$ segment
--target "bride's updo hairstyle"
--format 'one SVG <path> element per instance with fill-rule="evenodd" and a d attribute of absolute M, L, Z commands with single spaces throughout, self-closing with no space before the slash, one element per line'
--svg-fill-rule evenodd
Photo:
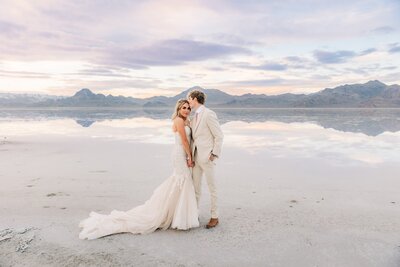
<path fill-rule="evenodd" d="M 179 99 L 176 104 L 175 107 L 174 112 L 171 118 L 172 118 L 172 120 L 176 118 L 178 115 L 179 117 L 179 112 L 183 105 L 187 103 L 189 106 L 189 104 L 188 100 L 184 99 Z"/>

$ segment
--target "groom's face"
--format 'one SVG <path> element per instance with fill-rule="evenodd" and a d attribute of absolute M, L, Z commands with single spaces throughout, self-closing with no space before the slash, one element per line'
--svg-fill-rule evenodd
<path fill-rule="evenodd" d="M 193 108 L 195 100 L 189 96 L 188 99 L 189 104 L 191 108 Z"/>

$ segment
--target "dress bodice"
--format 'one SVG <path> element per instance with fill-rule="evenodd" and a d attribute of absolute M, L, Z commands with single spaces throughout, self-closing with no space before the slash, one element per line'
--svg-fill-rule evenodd
<path fill-rule="evenodd" d="M 187 156 L 182 143 L 182 140 L 179 133 L 175 131 L 174 136 L 175 134 L 175 144 L 172 155 L 174 170 L 174 174 L 180 174 L 176 176 L 179 177 L 185 177 L 191 174 L 190 173 L 188 166 L 187 168 L 187 162 L 186 160 Z M 191 139 L 191 129 L 189 126 L 185 126 L 185 131 L 187 139 L 190 145 Z"/>
<path fill-rule="evenodd" d="M 175 144 L 178 146 L 182 146 L 182 140 L 177 130 L 175 133 Z M 187 139 L 190 144 L 191 138 L 191 128 L 188 126 L 186 126 L 184 127 Z"/>

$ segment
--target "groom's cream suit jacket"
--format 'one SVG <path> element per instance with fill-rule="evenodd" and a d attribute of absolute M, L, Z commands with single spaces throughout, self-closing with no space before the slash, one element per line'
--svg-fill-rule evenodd
<path fill-rule="evenodd" d="M 223 139 L 223 135 L 215 112 L 209 109 L 204 106 L 202 106 L 203 109 L 198 119 L 200 121 L 196 121 L 196 117 L 193 118 L 191 122 L 192 134 L 193 141 L 192 144 L 192 154 L 196 159 L 198 161 L 204 163 L 208 161 L 211 153 L 215 155 L 220 156 Z"/>

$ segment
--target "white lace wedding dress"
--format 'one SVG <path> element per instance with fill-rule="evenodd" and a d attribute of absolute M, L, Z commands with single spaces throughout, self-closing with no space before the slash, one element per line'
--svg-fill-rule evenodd
<path fill-rule="evenodd" d="M 114 210 L 108 215 L 99 214 L 95 212 L 91 212 L 88 218 L 80 222 L 79 227 L 83 228 L 79 235 L 79 239 L 94 239 L 105 236 L 118 233 L 128 232 L 136 234 L 143 234 L 152 232 L 158 229 L 163 229 L 172 228 L 181 230 L 185 230 L 199 226 L 197 205 L 195 195 L 191 172 L 190 168 L 186 165 L 186 158 L 181 139 L 177 131 L 175 134 L 175 144 L 173 154 L 173 163 L 174 169 L 172 175 L 156 188 L 149 200 L 142 205 L 136 207 L 126 212 Z M 190 140 L 191 127 L 185 126 L 185 130 L 188 140 Z"/>

